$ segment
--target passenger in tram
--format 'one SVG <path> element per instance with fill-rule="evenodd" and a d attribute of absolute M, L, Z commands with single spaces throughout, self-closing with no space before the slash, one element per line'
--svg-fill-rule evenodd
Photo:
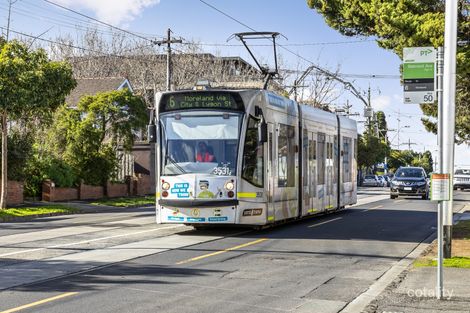
<path fill-rule="evenodd" d="M 209 150 L 208 147 L 205 142 L 199 142 L 198 147 L 198 151 L 196 155 L 196 162 L 215 162 L 215 156 L 213 155 L 213 151 L 212 149 L 212 154 Z"/>

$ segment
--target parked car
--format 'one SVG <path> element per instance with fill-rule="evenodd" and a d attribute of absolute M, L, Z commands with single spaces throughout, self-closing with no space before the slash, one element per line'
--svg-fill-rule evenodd
<path fill-rule="evenodd" d="M 381 184 L 380 185 L 381 187 L 385 187 L 387 186 L 387 182 L 384 176 L 380 175 L 379 174 L 378 178 Z"/>
<path fill-rule="evenodd" d="M 365 175 L 362 184 L 362 186 L 371 186 L 375 187 L 382 186 L 382 182 L 378 177 L 377 175 Z"/>
<path fill-rule="evenodd" d="M 393 199 L 397 198 L 399 196 L 419 196 L 423 199 L 427 199 L 429 194 L 429 190 L 428 181 L 425 170 L 421 167 L 400 167 L 396 172 L 391 182 L 390 187 L 390 198 Z"/>
<path fill-rule="evenodd" d="M 454 190 L 460 189 L 462 190 L 466 189 L 470 189 L 470 169 L 458 169 L 454 172 L 453 185 Z"/>
<path fill-rule="evenodd" d="M 391 180 L 390 176 L 386 175 L 384 175 L 382 176 L 385 181 L 385 185 L 386 187 L 390 187 L 390 184 Z"/>

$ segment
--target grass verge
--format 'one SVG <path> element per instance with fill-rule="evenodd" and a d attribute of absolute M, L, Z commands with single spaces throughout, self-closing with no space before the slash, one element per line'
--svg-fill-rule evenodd
<path fill-rule="evenodd" d="M 32 207 L 28 207 L 8 208 L 0 211 L 0 218 L 7 218 L 21 217 L 34 216 L 54 214 L 67 213 L 74 213 L 79 212 L 79 210 L 72 208 L 60 205 L 48 205 L 50 206 Z"/>
<path fill-rule="evenodd" d="M 470 268 L 470 258 L 466 257 L 453 257 L 448 259 L 444 259 L 443 263 L 444 267 L 466 268 Z M 426 258 L 419 258 L 414 262 L 414 266 L 417 267 L 436 267 L 437 265 L 437 260 Z"/>
<path fill-rule="evenodd" d="M 444 259 L 443 263 L 444 267 L 465 268 L 470 268 L 470 219 L 465 221 L 461 221 L 453 226 L 452 251 L 453 258 Z M 437 242 L 434 242 L 426 254 L 416 259 L 413 263 L 415 267 L 433 267 L 437 266 Z"/>
<path fill-rule="evenodd" d="M 153 196 L 146 196 L 144 197 L 127 197 L 108 199 L 98 200 L 91 203 L 91 204 L 96 205 L 103 205 L 108 206 L 123 207 L 140 206 L 144 205 L 155 204 L 155 197 Z"/>

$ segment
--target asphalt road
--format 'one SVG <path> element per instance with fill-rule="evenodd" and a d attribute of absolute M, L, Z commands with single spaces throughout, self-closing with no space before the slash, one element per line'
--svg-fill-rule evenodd
<path fill-rule="evenodd" d="M 435 231 L 436 207 L 432 202 L 415 199 L 401 198 L 393 200 L 386 198 L 386 189 L 370 188 L 362 190 L 360 200 L 377 199 L 383 194 L 382 200 L 361 205 L 333 214 L 313 218 L 261 231 L 241 229 L 217 229 L 205 232 L 196 232 L 190 227 L 153 224 L 153 212 L 140 211 L 103 215 L 70 216 L 20 224 L 2 224 L 0 255 L 0 313 L 25 312 L 258 312 L 338 312 L 377 281 L 387 270 L 412 251 Z M 470 192 L 456 192 L 455 211 L 470 200 Z"/>

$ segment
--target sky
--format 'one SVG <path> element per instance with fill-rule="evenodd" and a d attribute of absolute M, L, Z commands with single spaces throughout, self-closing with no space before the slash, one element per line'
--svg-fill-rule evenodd
<path fill-rule="evenodd" d="M 165 36 L 168 27 L 172 30 L 173 36 L 183 38 L 183 42 L 195 41 L 201 43 L 204 51 L 224 56 L 238 56 L 252 63 L 251 58 L 244 48 L 239 46 L 237 40 L 226 41 L 233 33 L 244 32 L 251 30 L 280 32 L 284 37 L 278 38 L 280 65 L 283 69 L 304 70 L 312 63 L 333 72 L 339 69 L 344 79 L 352 83 L 366 99 L 366 92 L 370 87 L 372 108 L 385 112 L 388 125 L 391 130 L 388 134 L 394 148 L 405 149 L 409 148 L 421 152 L 428 150 L 432 152 L 434 158 L 437 154 L 437 140 L 435 135 L 427 132 L 420 121 L 422 114 L 418 104 L 403 104 L 403 87 L 400 83 L 400 59 L 392 52 L 379 48 L 373 37 L 346 37 L 328 26 L 321 15 L 307 7 L 306 0 L 241 0 L 235 1 L 213 0 L 49 0 L 128 31 L 159 39 Z M 59 34 L 70 34 L 76 38 L 78 30 L 73 26 L 79 19 L 83 22 L 90 21 L 83 17 L 66 11 L 43 0 L 18 0 L 13 4 L 10 27 L 14 31 L 35 35 L 44 33 L 41 38 L 53 40 Z M 353 106 L 351 111 L 360 113 L 361 116 L 354 117 L 359 123 L 359 129 L 363 128 L 363 102 L 346 90 L 337 101 L 339 106 L 343 105 L 347 102 Z M 470 166 L 470 146 L 456 146 L 455 157 L 455 166 Z M 254 52 L 264 63 L 273 64 L 272 49 L 267 47 L 255 47 Z M 0 24 L 4 29 L 7 25 L 8 7 L 8 0 L 0 0 Z M 372 75 L 385 75 L 386 78 L 373 78 Z M 267 44 L 267 41 L 258 41 L 253 44 Z M 178 44 L 173 47 L 178 50 Z"/>

